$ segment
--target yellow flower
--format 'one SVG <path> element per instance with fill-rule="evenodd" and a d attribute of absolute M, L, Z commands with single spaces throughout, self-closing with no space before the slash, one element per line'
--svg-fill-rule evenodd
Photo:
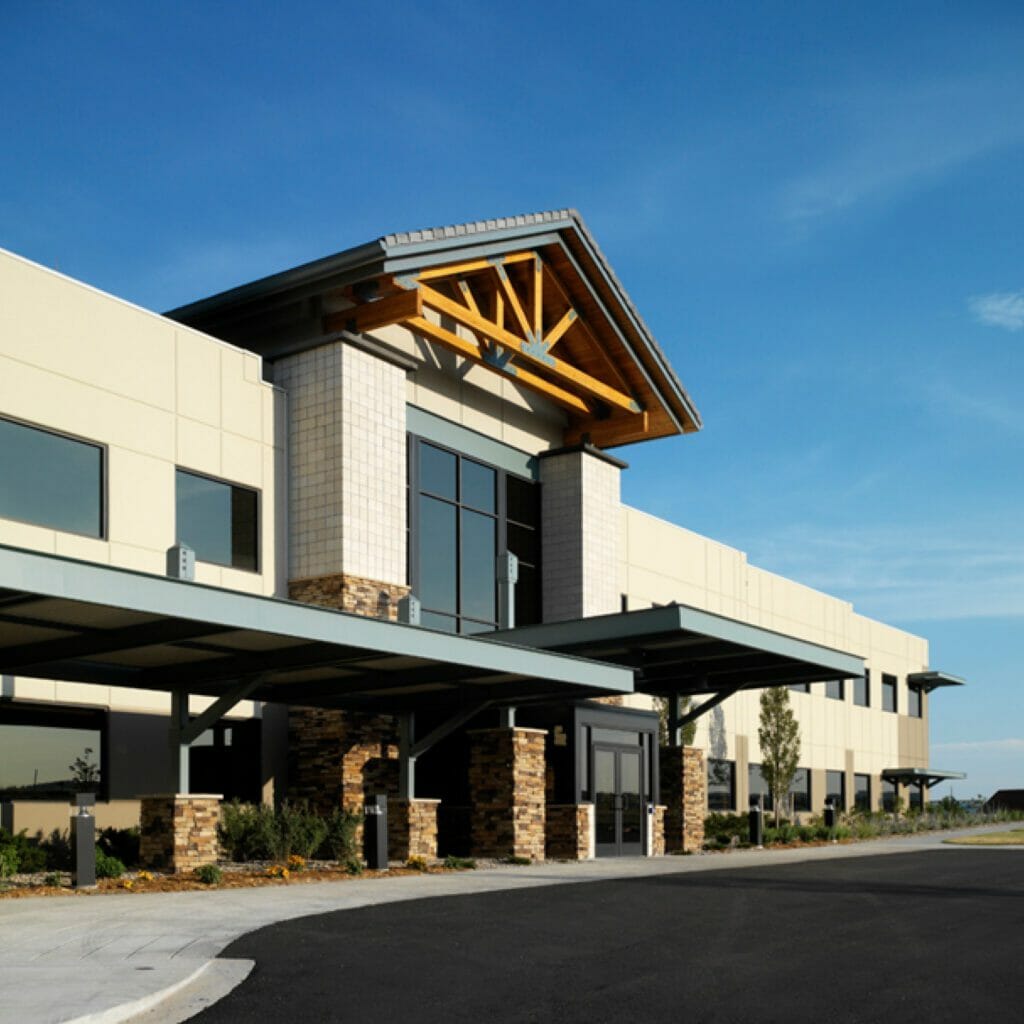
<path fill-rule="evenodd" d="M 122 884 L 122 888 L 129 890 L 133 888 L 134 883 L 130 880 L 123 880 L 121 884 Z"/>
<path fill-rule="evenodd" d="M 137 880 L 142 881 L 152 881 L 154 876 L 151 872 L 144 870 L 137 873 Z"/>

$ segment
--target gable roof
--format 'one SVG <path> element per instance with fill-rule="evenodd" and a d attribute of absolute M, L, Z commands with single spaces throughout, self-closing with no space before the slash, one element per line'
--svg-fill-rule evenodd
<path fill-rule="evenodd" d="M 402 301 L 399 291 L 422 293 L 425 306 L 445 300 L 458 318 L 463 302 L 477 306 L 457 291 L 500 291 L 495 273 L 508 279 L 500 285 L 526 298 L 532 285 L 530 266 L 537 265 L 537 280 L 548 283 L 542 300 L 537 302 L 536 332 L 521 331 L 523 344 L 517 351 L 506 331 L 499 347 L 496 328 L 467 317 L 459 323 L 480 339 L 480 360 L 496 370 L 534 383 L 567 406 L 571 417 L 566 443 L 588 440 L 601 447 L 698 430 L 702 424 L 697 408 L 576 209 L 557 210 L 384 235 L 373 241 L 169 311 L 166 315 L 274 358 L 274 340 L 289 332 L 270 329 L 293 317 L 308 316 L 310 306 L 323 316 L 320 342 L 329 327 L 361 328 L 352 310 L 389 296 L 407 323 L 426 323 L 418 296 Z M 541 326 L 560 319 L 579 324 L 558 333 L 559 350 L 549 356 Z M 376 306 L 371 323 L 379 328 L 385 306 Z M 429 340 L 446 344 L 445 331 L 436 331 Z M 503 360 L 493 358 L 494 348 L 506 352 Z"/>

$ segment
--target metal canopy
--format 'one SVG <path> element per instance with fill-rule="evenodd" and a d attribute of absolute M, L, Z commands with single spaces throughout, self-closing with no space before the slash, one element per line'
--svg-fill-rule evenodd
<path fill-rule="evenodd" d="M 884 769 L 881 773 L 882 780 L 906 785 L 921 784 L 929 788 L 945 781 L 965 779 L 966 773 L 945 771 L 929 768 L 916 768 L 898 768 Z"/>
<path fill-rule="evenodd" d="M 671 605 L 571 621 L 519 628 L 493 634 L 498 638 L 537 648 L 551 649 L 628 666 L 636 670 L 635 690 L 656 695 L 714 693 L 797 683 L 861 677 L 864 673 L 863 658 L 684 605 Z"/>
<path fill-rule="evenodd" d="M 965 680 L 939 671 L 925 671 L 908 674 L 907 679 L 907 685 L 928 694 L 933 690 L 941 687 L 965 685 Z"/>
<path fill-rule="evenodd" d="M 241 681 L 253 682 L 245 695 L 255 700 L 392 713 L 488 702 L 499 706 L 548 699 L 633 692 L 632 672 L 617 666 L 475 638 L 457 636 L 278 599 L 250 595 L 0 545 L 0 672 L 31 677 L 223 697 L 237 692 Z"/>

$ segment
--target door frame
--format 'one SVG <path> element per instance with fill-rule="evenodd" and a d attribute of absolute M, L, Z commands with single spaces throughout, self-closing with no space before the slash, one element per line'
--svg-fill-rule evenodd
<path fill-rule="evenodd" d="M 595 826 L 594 857 L 637 856 L 648 856 L 648 807 L 651 802 L 651 795 L 646 792 L 647 766 L 647 753 L 644 746 L 635 744 L 617 744 L 603 740 L 591 743 L 588 755 L 590 763 L 590 777 L 593 781 Z M 598 843 L 596 832 L 597 819 L 596 761 L 598 751 L 614 754 L 615 801 L 614 818 L 615 841 L 611 843 Z M 639 761 L 640 844 L 624 844 L 623 839 L 622 777 L 622 759 L 624 755 L 635 756 Z"/>

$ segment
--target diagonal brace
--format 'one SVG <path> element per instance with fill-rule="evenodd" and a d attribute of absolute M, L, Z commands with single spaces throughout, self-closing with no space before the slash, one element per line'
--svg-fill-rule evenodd
<path fill-rule="evenodd" d="M 263 681 L 264 676 L 261 674 L 242 681 L 218 699 L 208 708 L 181 728 L 178 733 L 178 741 L 182 744 L 191 744 L 204 732 L 215 724 L 237 704 L 248 697 Z"/>

